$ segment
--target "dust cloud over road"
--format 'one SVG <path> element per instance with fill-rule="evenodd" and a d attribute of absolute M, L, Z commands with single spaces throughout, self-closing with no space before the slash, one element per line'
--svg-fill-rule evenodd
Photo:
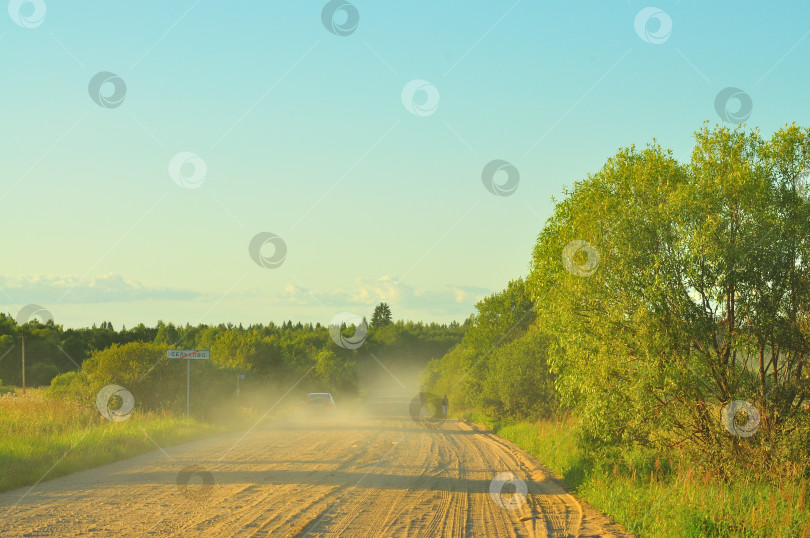
<path fill-rule="evenodd" d="M 413 395 L 403 392 L 373 393 L 362 407 L 337 414 L 322 414 L 258 425 L 252 432 L 228 435 L 156 451 L 88 471 L 84 471 L 0 495 L 0 536 L 96 535 L 101 536 L 597 536 L 625 535 L 621 528 L 565 491 L 534 459 L 511 444 L 463 422 L 447 420 L 429 429 L 411 419 L 408 408 Z M 512 476 L 522 480 L 500 486 Z"/>

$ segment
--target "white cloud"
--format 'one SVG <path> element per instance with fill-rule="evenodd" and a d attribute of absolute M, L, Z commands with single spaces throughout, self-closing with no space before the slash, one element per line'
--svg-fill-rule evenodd
<path fill-rule="evenodd" d="M 56 276 L 34 275 L 16 276 L 0 275 L 0 290 L 3 290 L 6 298 L 22 304 L 31 303 L 103 303 L 148 300 L 188 300 L 200 298 L 203 294 L 187 290 L 144 286 L 135 280 L 125 279 L 119 274 L 110 273 L 105 275 L 83 279 L 76 276 Z"/>
<path fill-rule="evenodd" d="M 411 310 L 430 311 L 440 314 L 466 312 L 471 313 L 475 303 L 493 292 L 485 288 L 462 286 L 446 286 L 437 290 L 418 290 L 402 281 L 394 275 L 386 275 L 375 279 L 361 278 L 355 279 L 355 286 L 349 289 L 339 289 L 328 291 L 313 290 L 289 282 L 278 298 L 287 302 L 300 305 L 318 304 L 329 307 L 346 308 L 353 306 L 372 306 L 385 301 L 395 308 Z"/>
<path fill-rule="evenodd" d="M 346 311 L 356 312 L 370 317 L 374 307 L 381 302 L 390 303 L 396 319 L 435 321 L 463 320 L 473 313 L 475 303 L 492 292 L 484 288 L 446 285 L 437 289 L 416 289 L 392 274 L 374 278 L 359 278 L 345 288 L 328 290 L 308 289 L 299 284 L 289 283 L 281 290 L 271 291 L 264 289 L 235 289 L 224 295 L 220 292 L 202 292 L 173 288 L 146 286 L 135 280 L 111 273 L 90 278 L 36 275 L 16 276 L 0 275 L 0 309 L 13 314 L 26 304 L 39 304 L 52 311 L 60 323 L 71 327 L 88 326 L 101 320 L 109 320 L 129 326 L 141 322 L 152 324 L 160 319 L 181 323 L 250 323 L 292 319 L 325 323 L 337 312 Z M 206 304 L 204 317 L 200 318 L 201 304 Z"/>

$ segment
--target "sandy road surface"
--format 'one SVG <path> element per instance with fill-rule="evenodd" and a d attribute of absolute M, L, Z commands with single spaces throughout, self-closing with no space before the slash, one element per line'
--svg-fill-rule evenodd
<path fill-rule="evenodd" d="M 261 425 L 247 435 L 230 435 L 156 451 L 113 464 L 40 483 L 29 492 L 27 488 L 0 494 L 0 536 L 352 536 L 622 536 L 622 529 L 566 492 L 532 458 L 509 443 L 463 423 L 448 420 L 436 429 L 425 428 L 409 419 L 407 395 L 373 395 L 367 404 L 370 412 L 350 414 L 341 418 L 287 421 Z M 515 486 L 505 485 L 499 503 L 490 491 L 491 481 L 501 472 L 512 472 L 526 483 L 527 496 L 514 496 Z M 189 466 L 194 466 L 202 473 L 190 473 Z"/>

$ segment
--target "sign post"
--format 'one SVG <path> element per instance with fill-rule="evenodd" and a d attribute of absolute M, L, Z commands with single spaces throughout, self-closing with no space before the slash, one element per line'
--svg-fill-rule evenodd
<path fill-rule="evenodd" d="M 237 398 L 239 398 L 240 394 L 240 380 L 246 379 L 244 374 L 239 374 L 237 377 Z"/>
<path fill-rule="evenodd" d="M 195 359 L 206 360 L 210 359 L 210 350 L 168 350 L 167 355 L 169 359 L 187 359 L 187 418 L 190 418 L 190 360 Z"/>

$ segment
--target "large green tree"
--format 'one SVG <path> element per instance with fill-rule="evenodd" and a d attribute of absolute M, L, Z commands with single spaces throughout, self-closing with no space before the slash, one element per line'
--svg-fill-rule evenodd
<path fill-rule="evenodd" d="M 739 449 L 740 438 L 730 435 L 721 419 L 721 409 L 734 400 L 750 401 L 761 414 L 759 441 L 770 444 L 774 435 L 799 416 L 810 393 L 807 374 L 810 255 L 810 205 L 801 196 L 800 178 L 810 167 L 810 132 L 789 125 L 764 141 L 757 132 L 704 126 L 697 134 L 691 162 L 682 165 L 655 143 L 642 150 L 624 148 L 598 172 L 575 186 L 560 203 L 536 242 L 529 284 L 541 322 L 550 336 L 550 362 L 560 377 L 557 385 L 566 402 L 576 407 L 585 437 L 598 444 L 627 442 L 675 444 L 704 452 L 726 444 Z"/>

